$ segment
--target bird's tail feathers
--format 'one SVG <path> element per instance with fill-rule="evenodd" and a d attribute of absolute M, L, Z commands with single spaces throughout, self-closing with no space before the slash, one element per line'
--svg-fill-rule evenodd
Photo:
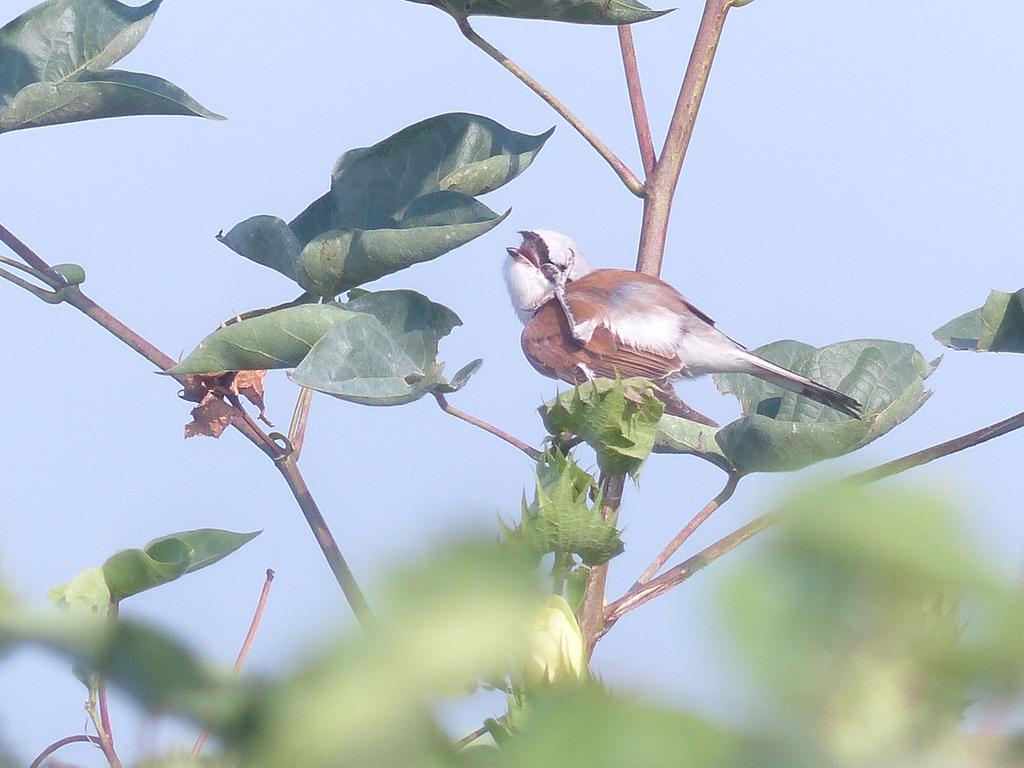
<path fill-rule="evenodd" d="M 744 359 L 753 368 L 747 372 L 782 388 L 796 393 L 823 404 L 851 417 L 859 419 L 863 416 L 861 404 L 851 396 L 839 392 L 749 352 L 745 351 Z"/>
<path fill-rule="evenodd" d="M 664 413 L 715 428 L 719 427 L 718 423 L 690 406 L 679 398 L 674 391 L 671 382 L 659 382 L 661 388 L 656 395 L 662 402 L 664 406 Z"/>

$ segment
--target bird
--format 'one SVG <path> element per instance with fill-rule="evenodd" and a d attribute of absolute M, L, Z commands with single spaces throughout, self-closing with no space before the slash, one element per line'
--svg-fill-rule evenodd
<path fill-rule="evenodd" d="M 862 405 L 853 398 L 758 356 L 716 328 L 714 321 L 666 282 L 644 273 L 621 269 L 592 269 L 578 244 L 569 236 L 551 229 L 521 230 L 522 245 L 507 248 L 504 275 L 513 307 L 524 325 L 521 340 L 522 351 L 532 366 L 543 375 L 575 385 L 596 378 L 644 376 L 657 384 L 667 413 L 716 427 L 715 423 L 678 399 L 672 387 L 675 381 L 711 373 L 739 372 L 751 375 L 825 405 L 851 418 L 862 418 Z"/>

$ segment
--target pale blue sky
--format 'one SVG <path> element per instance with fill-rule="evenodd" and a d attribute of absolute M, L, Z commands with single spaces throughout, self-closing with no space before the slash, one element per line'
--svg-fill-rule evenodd
<path fill-rule="evenodd" d="M 486 366 L 451 402 L 537 444 L 543 431 L 533 408 L 557 389 L 528 366 L 518 348 L 519 327 L 500 280 L 500 265 L 519 228 L 550 227 L 573 234 L 596 266 L 632 265 L 641 209 L 596 154 L 530 92 L 460 37 L 450 19 L 429 7 L 393 0 L 355 3 L 197 3 L 167 1 L 139 49 L 118 66 L 168 77 L 229 122 L 135 117 L 0 135 L 0 221 L 52 261 L 84 264 L 87 293 L 170 354 L 185 353 L 223 318 L 294 297 L 289 280 L 237 257 L 212 236 L 251 215 L 269 212 L 289 219 L 327 188 L 331 164 L 347 148 L 369 145 L 424 117 L 449 111 L 475 111 L 529 134 L 559 126 L 531 170 L 484 200 L 494 209 L 514 208 L 506 224 L 458 251 L 368 286 L 413 288 L 454 309 L 466 323 L 441 346 L 450 371 L 479 356 Z M 848 338 L 880 337 L 913 342 L 930 358 L 943 352 L 929 332 L 951 317 L 981 304 L 990 288 L 1021 288 L 1024 157 L 1021 147 L 1024 6 L 967 2 L 759 2 L 731 13 L 684 171 L 663 274 L 731 335 L 752 346 L 785 337 L 821 344 Z M 248 668 L 254 672 L 283 671 L 353 619 L 286 488 L 262 454 L 234 433 L 219 441 L 180 439 L 188 411 L 171 382 L 75 311 L 47 306 L 4 284 L 0 288 L 0 400 L 4 425 L 0 572 L 26 602 L 113 552 L 169 532 L 197 527 L 264 528 L 264 535 L 214 568 L 129 601 L 123 611 L 169 628 L 211 659 L 231 663 L 268 566 L 279 574 Z M 466 530 L 494 534 L 497 515 L 515 516 L 530 462 L 508 446 L 441 413 L 431 400 L 393 409 L 372 409 L 317 397 L 302 461 L 303 470 L 356 573 L 373 590 L 375 573 Z M 750 708 L 716 619 L 714 600 L 727 560 L 619 623 L 598 649 L 595 668 L 615 688 L 643 690 L 723 718 Z M 476 27 L 560 96 L 630 163 L 639 166 L 613 29 L 480 19 Z M 912 420 L 861 452 L 801 473 L 801 478 L 862 468 L 1003 418 L 1019 410 L 1020 357 L 950 353 L 930 382 L 936 394 Z M 1017 507 L 1021 436 L 1017 434 L 907 476 L 948 489 L 982 547 L 1009 572 L 1020 568 L 1024 530 Z M 682 523 L 721 488 L 722 473 L 696 459 L 655 457 L 627 495 L 622 514 L 627 552 L 613 563 L 609 596 L 619 595 Z M 81 731 L 83 692 L 62 661 L 26 651 L 0 663 L 0 737 L 27 758 L 57 737 Z M 671 109 L 702 4 L 689 0 L 679 11 L 634 30 L 652 119 L 659 140 Z M 764 476 L 745 479 L 736 496 L 690 543 L 694 551 L 764 510 L 800 478 Z M 737 410 L 706 381 L 682 386 L 684 398 L 723 421 Z M 286 426 L 296 389 L 278 373 L 269 388 L 269 415 Z M 470 730 L 499 705 L 456 707 L 453 730 Z M 114 724 L 131 744 L 140 728 L 117 699 Z M 0 0 L 0 23 L 26 9 L 23 0 Z M 66 758 L 85 767 L 102 763 L 84 748 Z"/>

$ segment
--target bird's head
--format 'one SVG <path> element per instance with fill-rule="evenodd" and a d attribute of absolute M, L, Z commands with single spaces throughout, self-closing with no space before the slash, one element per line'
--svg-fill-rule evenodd
<path fill-rule="evenodd" d="M 525 324 L 539 307 L 554 297 L 555 276 L 564 272 L 568 283 L 578 279 L 589 272 L 591 268 L 578 244 L 567 235 L 551 230 L 520 231 L 524 242 L 518 247 L 507 247 L 509 258 L 506 262 L 504 273 L 513 306 Z"/>

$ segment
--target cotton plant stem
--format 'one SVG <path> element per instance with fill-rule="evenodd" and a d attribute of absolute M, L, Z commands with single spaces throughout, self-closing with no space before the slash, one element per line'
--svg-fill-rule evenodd
<path fill-rule="evenodd" d="M 110 735 L 106 732 L 103 721 L 96 704 L 96 690 L 90 690 L 90 696 L 86 706 L 86 710 L 96 729 L 100 748 L 103 752 L 106 759 L 111 768 L 121 768 L 122 764 L 114 748 Z"/>
<path fill-rule="evenodd" d="M 309 490 L 303 477 L 291 456 L 274 462 L 287 483 L 352 610 L 360 624 L 367 629 L 373 624 L 374 618 L 368 603 L 351 569 L 343 555 L 332 533 Z"/>
<path fill-rule="evenodd" d="M 606 632 L 605 592 L 608 572 L 608 562 L 591 568 L 579 610 L 579 622 L 588 660 L 592 657 L 596 643 Z M 620 507 L 625 483 L 625 475 L 612 475 L 601 480 L 602 498 L 602 507 L 601 512 L 603 519 L 608 520 L 616 516 Z"/>
<path fill-rule="evenodd" d="M 456 18 L 459 29 L 467 40 L 500 64 L 532 90 L 564 119 L 602 156 L 615 172 L 626 187 L 636 196 L 643 197 L 645 193 L 644 185 L 630 168 L 579 118 L 549 91 L 529 74 L 475 31 L 466 17 Z"/>
<path fill-rule="evenodd" d="M 78 734 L 62 738 L 48 745 L 32 762 L 28 768 L 41 768 L 44 762 L 49 757 L 58 750 L 65 746 L 76 743 L 89 743 L 98 747 L 102 747 L 100 739 L 95 736 L 84 734 Z"/>
<path fill-rule="evenodd" d="M 460 739 L 452 745 L 452 748 L 457 751 L 462 749 L 489 732 L 488 726 L 483 725 Z"/>
<path fill-rule="evenodd" d="M 638 144 L 645 175 L 649 179 L 655 167 L 656 159 L 650 125 L 640 78 L 638 64 L 630 25 L 622 25 L 617 28 L 625 77 Z"/>
<path fill-rule="evenodd" d="M 313 394 L 313 390 L 306 387 L 301 387 L 289 428 L 288 439 L 292 449 L 292 457 L 297 462 L 302 450 Z"/>
<path fill-rule="evenodd" d="M 112 748 L 114 745 L 114 738 L 108 706 L 106 681 L 101 679 L 97 686 L 97 700 L 101 722 Z"/>
<path fill-rule="evenodd" d="M 542 455 L 542 452 L 510 434 L 486 422 L 451 405 L 443 394 L 439 392 L 433 392 L 434 397 L 439 406 L 444 412 L 481 429 L 497 437 L 513 446 L 527 455 L 534 461 L 538 461 Z"/>
<path fill-rule="evenodd" d="M 730 473 L 724 488 L 694 516 L 665 547 L 639 577 L 630 590 L 637 589 L 652 579 L 672 556 L 705 521 L 732 496 L 735 491 L 741 476 L 737 473 Z"/>
<path fill-rule="evenodd" d="M 270 590 L 275 574 L 272 569 L 267 569 L 264 583 L 248 630 L 234 664 L 233 669 L 235 675 L 239 673 L 248 655 L 259 627 L 268 599 Z M 191 758 L 196 761 L 209 736 L 209 730 L 204 730 L 196 740 L 191 753 Z"/>
<path fill-rule="evenodd" d="M 606 606 L 604 630 L 602 634 L 606 633 L 622 615 L 667 592 L 712 562 L 731 551 L 779 519 L 778 513 L 770 513 L 759 517 L 726 536 L 674 567 L 638 587 L 632 588 L 622 597 Z"/>
<path fill-rule="evenodd" d="M 653 173 L 647 179 L 637 270 L 655 276 L 660 274 L 667 237 L 668 226 L 673 200 L 682 168 L 728 11 L 732 0 L 707 0 L 663 147 Z"/>
<path fill-rule="evenodd" d="M 232 426 L 270 458 L 284 478 L 309 525 L 332 571 L 356 616 L 365 627 L 372 619 L 368 605 L 350 569 L 292 457 L 283 451 L 271 437 L 261 430 L 243 409 L 235 408 L 232 418 Z M 30 248 L 0 224 L 0 241 L 7 245 L 32 268 L 56 281 L 57 285 L 67 286 L 60 289 L 64 301 L 77 309 L 160 369 L 166 371 L 176 364 L 174 360 L 84 294 L 78 286 L 68 285 L 59 274 Z"/>
<path fill-rule="evenodd" d="M 28 292 L 40 299 L 49 303 L 54 303 L 51 299 L 53 293 L 37 286 L 30 282 L 20 277 L 0 268 L 0 278 L 8 281 Z"/>
<path fill-rule="evenodd" d="M 850 476 L 847 481 L 857 484 L 867 484 L 905 471 L 958 452 L 1024 427 L 1024 411 L 1001 421 L 931 447 L 918 451 Z"/>

